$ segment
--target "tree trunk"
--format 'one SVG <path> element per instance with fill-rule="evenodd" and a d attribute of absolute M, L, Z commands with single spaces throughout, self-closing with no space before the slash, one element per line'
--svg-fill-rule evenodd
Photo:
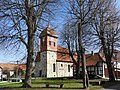
<path fill-rule="evenodd" d="M 109 80 L 110 82 L 114 82 L 115 81 L 115 77 L 113 68 L 111 62 L 111 58 L 109 58 L 109 55 L 106 59 L 107 66 L 108 68 Z M 112 72 L 112 73 L 111 74 L 111 72 Z"/>
<path fill-rule="evenodd" d="M 80 77 L 80 51 L 77 51 L 78 58 L 77 58 L 76 71 L 76 79 L 79 79 Z"/>
<path fill-rule="evenodd" d="M 27 18 L 26 23 L 28 27 L 28 44 L 27 51 L 28 55 L 27 59 L 26 68 L 25 80 L 23 86 L 23 87 L 28 88 L 32 87 L 31 86 L 31 79 L 32 69 L 33 59 L 34 45 L 34 36 L 35 24 L 34 9 L 30 7 L 32 6 L 28 4 L 30 4 L 30 1 L 29 0 L 25 0 L 26 12 L 26 14 Z"/>
<path fill-rule="evenodd" d="M 26 68 L 25 80 L 23 86 L 24 87 L 31 87 L 31 76 L 32 70 L 33 56 L 33 52 L 34 48 L 33 50 L 34 46 L 34 42 L 33 31 L 32 33 L 33 29 L 31 28 L 29 28 L 28 31 L 28 52 L 27 50 L 28 55 L 27 59 Z"/>
<path fill-rule="evenodd" d="M 70 42 L 67 43 L 67 44 L 69 52 L 70 57 L 71 57 L 74 64 L 75 64 L 76 68 L 75 67 L 76 71 L 73 73 L 76 73 L 75 78 L 78 79 L 79 79 L 80 75 L 79 77 L 80 73 L 80 61 L 75 62 L 77 61 L 75 60 L 73 55 L 74 55 L 71 51 L 70 46 Z M 78 50 L 77 53 L 78 55 Z M 79 56 L 77 57 L 79 58 Z M 81 59 L 77 59 L 79 60 Z"/>
<path fill-rule="evenodd" d="M 110 52 L 111 50 L 109 47 L 108 49 L 109 45 L 107 45 L 105 41 L 103 29 L 101 29 L 100 35 L 100 39 L 102 44 L 103 50 L 105 57 L 108 71 L 109 77 L 109 81 L 113 81 L 114 83 L 115 79 L 115 76 L 113 71 L 112 62 L 111 64 L 112 58 L 112 56 Z"/>
<path fill-rule="evenodd" d="M 89 80 L 87 72 L 86 65 L 85 52 L 84 47 L 83 49 L 81 45 L 81 56 L 82 64 L 82 68 L 83 80 L 83 84 L 84 82 L 83 86 L 84 88 L 88 88 L 89 86 L 89 81 L 87 80 Z"/>
<path fill-rule="evenodd" d="M 83 84 L 83 88 L 88 88 L 89 86 L 89 81 L 87 72 L 86 65 L 85 53 L 85 49 L 83 48 L 82 39 L 82 32 L 81 28 L 82 30 L 81 26 L 82 27 L 81 23 L 78 23 L 78 37 L 79 51 L 80 51 L 79 56 L 81 57 L 82 63 L 82 70 Z"/>

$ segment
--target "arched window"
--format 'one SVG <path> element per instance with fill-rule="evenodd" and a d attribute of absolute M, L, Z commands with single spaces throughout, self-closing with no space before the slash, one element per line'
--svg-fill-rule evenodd
<path fill-rule="evenodd" d="M 55 62 L 53 65 L 53 72 L 55 72 Z"/>
<path fill-rule="evenodd" d="M 68 65 L 68 72 L 70 72 L 70 65 Z"/>

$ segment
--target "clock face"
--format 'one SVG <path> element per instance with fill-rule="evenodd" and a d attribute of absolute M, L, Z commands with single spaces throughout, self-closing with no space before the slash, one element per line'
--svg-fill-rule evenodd
<path fill-rule="evenodd" d="M 43 43 L 45 41 L 45 37 L 43 37 L 42 39 Z"/>
<path fill-rule="evenodd" d="M 51 37 L 51 40 L 54 41 L 54 39 L 55 38 Z"/>

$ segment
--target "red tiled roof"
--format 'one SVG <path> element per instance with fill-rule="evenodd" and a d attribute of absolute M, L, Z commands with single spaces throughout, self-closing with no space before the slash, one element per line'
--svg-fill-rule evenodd
<path fill-rule="evenodd" d="M 67 48 L 60 47 L 62 46 L 57 46 L 57 52 L 63 53 L 67 53 L 68 55 L 69 51 Z"/>
<path fill-rule="evenodd" d="M 70 54 L 58 53 L 57 54 L 57 61 L 66 62 L 72 62 L 72 60 L 70 56 L 68 55 Z"/>
<path fill-rule="evenodd" d="M 94 53 L 93 55 L 89 54 L 86 55 L 86 66 L 93 66 L 97 64 L 97 62 L 102 61 L 104 60 L 100 57 L 99 53 Z"/>
<path fill-rule="evenodd" d="M 6 63 L 0 63 L 0 67 L 4 70 L 16 70 L 17 66 L 18 67 L 23 70 L 26 70 L 26 65 L 24 64 L 18 64 Z"/>
<path fill-rule="evenodd" d="M 117 54 L 116 59 L 118 59 L 116 60 L 120 62 L 120 50 Z"/>
<path fill-rule="evenodd" d="M 57 48 L 57 61 L 66 62 L 73 62 L 71 56 L 69 54 L 69 50 L 66 48 L 59 46 Z M 77 60 L 77 55 L 73 55 L 76 60 Z"/>
<path fill-rule="evenodd" d="M 59 61 L 68 62 L 72 62 L 72 60 L 70 56 L 69 55 L 69 50 L 60 46 L 58 46 L 57 59 Z M 89 54 L 85 55 L 86 57 L 86 66 L 93 66 L 97 64 L 97 62 L 102 61 L 104 60 L 100 57 L 99 53 L 94 53 L 94 55 Z M 74 55 L 75 60 L 77 60 L 77 55 Z"/>
<path fill-rule="evenodd" d="M 0 67 L 4 70 L 14 70 L 16 68 L 13 68 L 17 65 L 15 64 L 10 64 L 6 63 L 8 64 L 2 63 L 1 62 Z"/>
<path fill-rule="evenodd" d="M 53 36 L 57 38 L 58 36 L 56 32 L 50 27 L 48 27 L 42 31 L 40 35 L 40 37 L 47 35 L 49 35 Z"/>
<path fill-rule="evenodd" d="M 114 50 L 113 53 L 112 61 L 117 61 L 115 60 L 120 61 L 120 51 L 118 50 Z M 105 56 L 103 52 L 103 51 L 102 47 L 99 52 L 100 57 L 105 61 L 106 61 Z"/>
<path fill-rule="evenodd" d="M 19 69 L 24 70 L 25 72 L 26 68 L 26 65 L 24 64 L 19 64 Z"/>

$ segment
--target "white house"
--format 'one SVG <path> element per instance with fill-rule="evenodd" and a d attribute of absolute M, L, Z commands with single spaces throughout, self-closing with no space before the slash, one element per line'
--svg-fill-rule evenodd
<path fill-rule="evenodd" d="M 2 68 L 0 66 L 0 81 L 2 78 Z"/>
<path fill-rule="evenodd" d="M 17 74 L 17 73 L 20 74 L 21 72 L 26 70 L 26 65 L 25 64 L 13 64 L 13 63 L 0 63 L 0 80 L 7 80 L 8 78 L 15 78 Z M 23 78 L 24 76 L 23 74 L 21 77 Z M 20 75 L 19 75 L 20 76 Z"/>

